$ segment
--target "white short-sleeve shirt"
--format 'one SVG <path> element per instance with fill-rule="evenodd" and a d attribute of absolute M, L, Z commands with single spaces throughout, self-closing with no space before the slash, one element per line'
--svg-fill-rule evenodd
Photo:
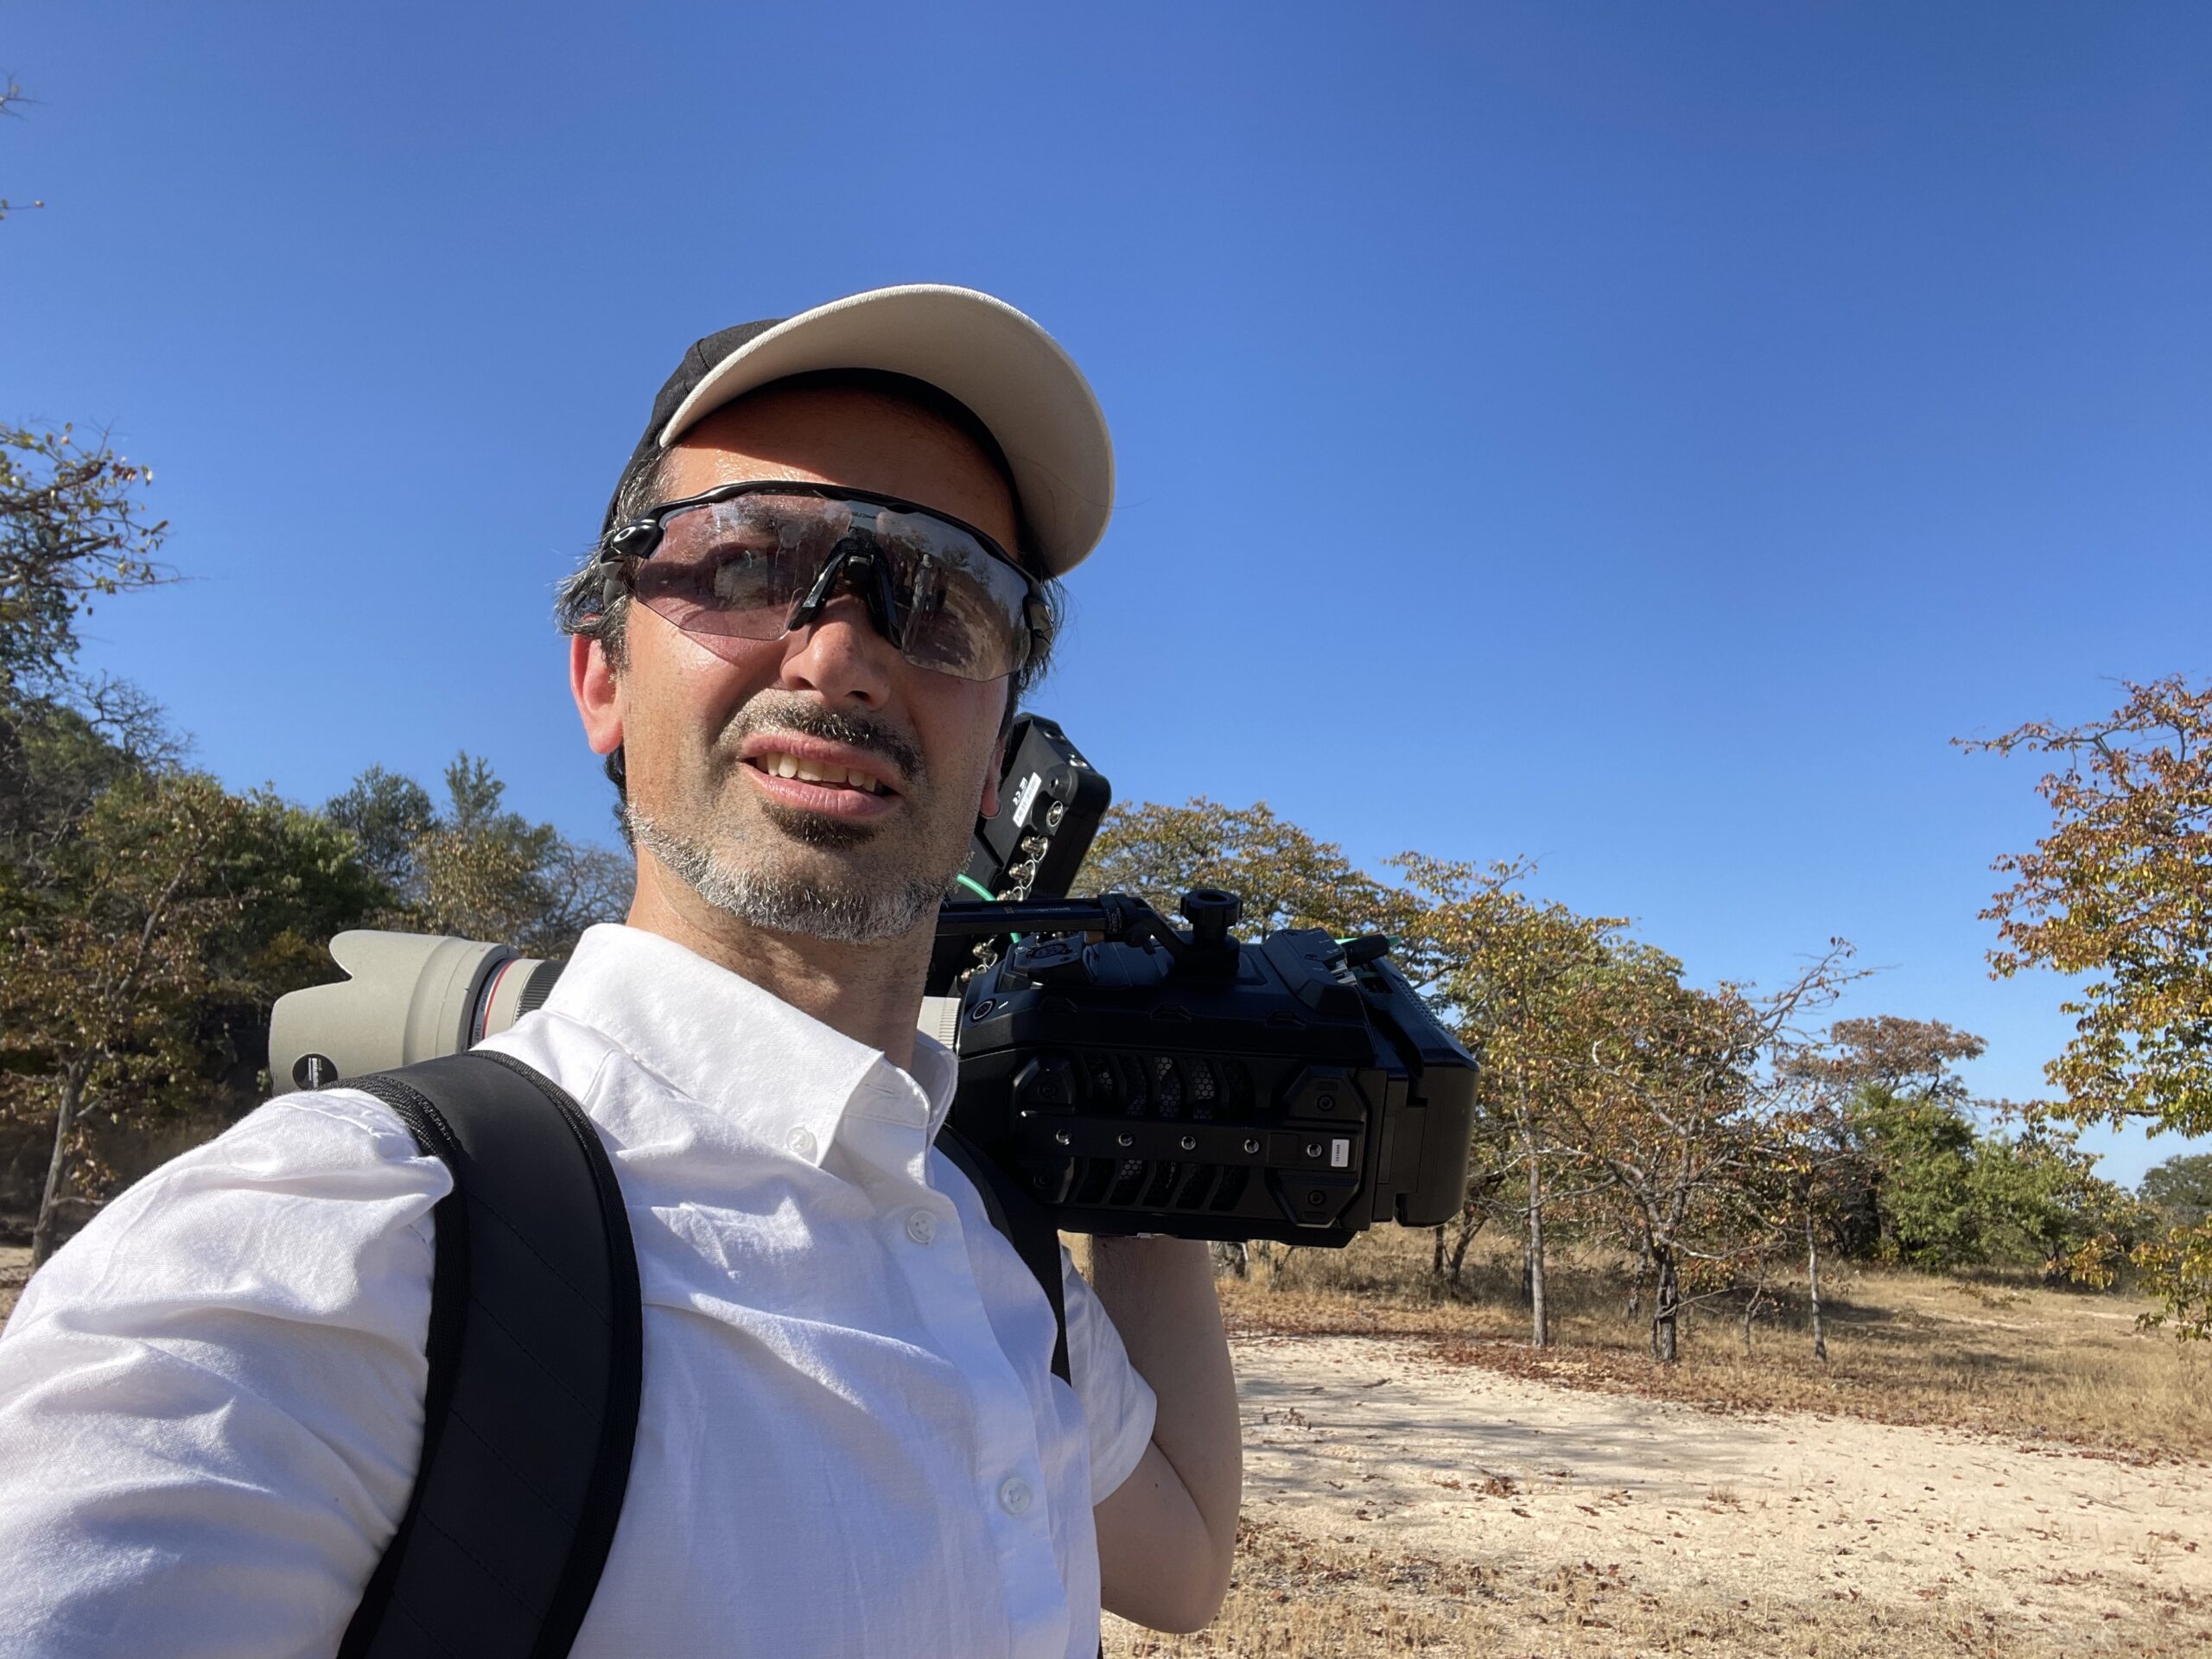
<path fill-rule="evenodd" d="M 618 1172 L 637 1249 L 643 1300 L 643 1390 L 630 1485 L 605 1573 L 573 1652 L 582 1659 L 762 1656 L 1088 1659 L 1096 1649 L 1100 1585 L 1091 1508 L 1135 1469 L 1150 1438 L 1155 1402 L 1084 1282 L 1065 1271 L 1072 1389 L 1052 1375 L 1050 1305 L 964 1177 L 931 1144 L 953 1091 L 953 1058 L 922 1037 L 912 1074 L 671 941 L 621 925 L 590 929 L 545 1007 L 490 1044 L 559 1082 L 596 1123 Z M 330 1656 L 409 1498 L 421 1446 L 434 1207 L 450 1181 L 380 1102 L 343 1089 L 282 1097 L 128 1190 L 35 1276 L 0 1343 L 0 1656 Z"/>

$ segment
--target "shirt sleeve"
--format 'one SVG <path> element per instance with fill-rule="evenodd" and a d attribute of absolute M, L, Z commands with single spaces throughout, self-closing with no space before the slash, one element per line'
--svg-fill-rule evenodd
<path fill-rule="evenodd" d="M 422 1433 L 432 1256 L 431 1207 L 450 1187 L 444 1165 L 423 1156 L 394 1116 L 367 1096 L 334 1091 L 272 1101 L 218 1138 L 165 1165 L 115 1200 L 34 1277 L 0 1341 L 0 1625 L 10 1655 L 161 1654 L 180 1659 L 264 1659 L 333 1653 L 411 1491 Z"/>
<path fill-rule="evenodd" d="M 1082 1402 L 1090 1429 L 1092 1502 L 1103 1502 L 1135 1471 L 1150 1441 L 1158 1403 L 1154 1390 L 1131 1364 L 1122 1340 L 1107 1312 L 1064 1246 L 1061 1251 L 1071 1382 Z"/>

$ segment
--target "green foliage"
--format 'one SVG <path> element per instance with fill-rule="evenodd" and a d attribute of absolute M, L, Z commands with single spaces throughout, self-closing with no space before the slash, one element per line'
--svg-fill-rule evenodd
<path fill-rule="evenodd" d="M 485 759 L 461 753 L 446 768 L 446 805 L 441 812 L 420 784 L 374 766 L 324 807 L 324 817 L 347 833 L 361 860 L 378 878 L 385 898 L 375 925 L 508 944 L 532 956 L 565 956 L 586 925 L 618 918 L 626 906 L 631 875 L 629 863 L 613 853 L 568 841 L 550 824 L 535 823 L 504 807 L 505 787 Z"/>
<path fill-rule="evenodd" d="M 347 790 L 325 804 L 323 815 L 353 836 L 361 861 L 387 885 L 395 903 L 401 900 L 410 879 L 415 845 L 436 825 L 436 812 L 428 791 L 416 781 L 374 765 L 361 773 Z"/>
<path fill-rule="evenodd" d="M 2158 1311 L 2139 1316 L 2138 1325 L 2147 1330 L 2170 1326 L 2179 1340 L 2212 1341 L 2212 1220 L 2187 1228 L 2176 1228 L 2166 1237 L 2139 1245 L 2133 1254 L 2136 1265 L 2144 1271 L 2146 1286 L 2161 1304 Z"/>
<path fill-rule="evenodd" d="M 1994 1107 L 2011 1127 L 1986 1132 L 1926 1078 L 1919 1092 L 1901 1095 L 1878 1084 L 1865 1085 L 1851 1103 L 1847 1120 L 1874 1172 L 1871 1194 L 1877 1224 L 1874 1255 L 1932 1271 L 1955 1271 L 1979 1267 L 2033 1267 L 2052 1281 L 2066 1276 L 2082 1252 L 2101 1237 L 2130 1242 L 2152 1230 L 2155 1217 L 2127 1192 L 2094 1173 L 2095 1157 L 2078 1148 L 2078 1129 L 2055 1121 L 2044 1107 Z"/>
<path fill-rule="evenodd" d="M 2143 1120 L 2186 1134 L 2212 1133 L 2212 686 L 2192 686 L 2178 676 L 2127 688 L 2127 702 L 2107 718 L 2073 728 L 2033 722 L 1980 747 L 2006 754 L 2018 748 L 2052 757 L 2055 768 L 2037 786 L 2053 812 L 2053 828 L 2031 851 L 1999 859 L 1996 868 L 2017 878 L 1983 915 L 1998 922 L 2002 943 L 1990 958 L 1999 977 L 2035 966 L 2088 977 L 2082 989 L 2061 1007 L 2077 1017 L 2075 1037 L 2047 1071 L 2076 1122 Z"/>
<path fill-rule="evenodd" d="M 1929 1094 L 1899 1095 L 1878 1084 L 1867 1084 L 1850 1105 L 1850 1120 L 1879 1171 L 1875 1185 L 1882 1253 L 1892 1259 L 1931 1270 L 1953 1269 L 1980 1260 L 1980 1215 L 1974 1189 L 1977 1131 L 1963 1110 Z"/>
<path fill-rule="evenodd" d="M 2171 1227 L 2195 1228 L 2212 1217 L 2212 1152 L 2176 1155 L 2147 1171 L 2138 1188 L 2141 1199 L 2158 1211 Z"/>
<path fill-rule="evenodd" d="M 1971 1184 L 1980 1243 L 1980 1259 L 1988 1264 L 2034 1266 L 2054 1283 L 2069 1274 L 2069 1264 L 2090 1242 L 2105 1235 L 2129 1240 L 2151 1228 L 2152 1218 L 2132 1195 L 2094 1173 L 2094 1157 L 2078 1149 L 2078 1131 L 2056 1124 L 2040 1111 L 2029 1110 L 2018 1132 L 1984 1135 L 1977 1142 Z"/>
<path fill-rule="evenodd" d="M 269 1008 L 282 993 L 328 975 L 318 943 L 356 918 L 374 888 L 342 831 L 269 795 L 234 796 L 203 773 L 149 769 L 118 779 L 97 796 L 29 880 L 17 870 L 7 929 L 0 938 L 0 1119 L 54 1126 L 54 1166 L 40 1226 L 41 1253 L 52 1243 L 51 1198 L 67 1173 L 89 1195 L 105 1191 L 115 1173 L 95 1155 L 92 1132 L 102 1125 L 195 1112 L 241 1110 L 258 1096 Z"/>
<path fill-rule="evenodd" d="M 1239 936 L 1251 939 L 1285 927 L 1321 927 L 1340 934 L 1368 931 L 1396 931 L 1410 913 L 1402 894 L 1351 863 L 1337 843 L 1322 842 L 1274 814 L 1265 803 L 1235 810 L 1198 796 L 1180 807 L 1149 803 L 1110 810 L 1072 887 L 1077 892 L 1118 891 L 1141 896 L 1166 915 L 1173 915 L 1184 891 L 1211 886 L 1240 894 L 1244 902 Z"/>

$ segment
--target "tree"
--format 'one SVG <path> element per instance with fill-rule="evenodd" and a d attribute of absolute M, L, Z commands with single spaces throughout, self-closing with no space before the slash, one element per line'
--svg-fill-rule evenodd
<path fill-rule="evenodd" d="M 5 78 L 4 86 L 0 86 L 0 117 L 16 117 L 21 113 L 17 106 L 27 101 L 20 86 L 11 76 Z M 4 219 L 9 213 L 26 207 L 35 209 L 43 207 L 43 201 L 35 200 L 28 203 L 18 203 L 0 196 L 0 219 Z"/>
<path fill-rule="evenodd" d="M 1968 1090 L 1954 1067 L 1986 1052 L 1983 1039 L 1943 1022 L 1885 1014 L 1834 1021 L 1824 1043 L 1808 1046 L 1789 1061 L 1791 1071 L 1834 1092 L 1803 1122 L 1823 1169 L 1823 1202 L 1834 1239 L 1847 1255 L 1887 1257 L 1930 1268 L 1963 1265 L 1977 1257 L 1977 1214 L 1971 1185 L 1977 1130 L 1962 1109 Z"/>
<path fill-rule="evenodd" d="M 1850 1120 L 1872 1156 L 1877 1173 L 1876 1204 L 1881 1254 L 1898 1262 L 1935 1271 L 1966 1267 L 1980 1260 L 1980 1210 L 1974 1184 L 1977 1145 L 1976 1126 L 1958 1106 L 1929 1093 L 1899 1094 L 1870 1084 L 1851 1103 Z"/>
<path fill-rule="evenodd" d="M 1842 1081 L 1854 1089 L 1874 1090 L 1891 1097 L 1954 1102 L 1966 1098 L 1966 1086 L 1952 1068 L 1961 1062 L 1978 1058 L 1986 1049 L 1983 1039 L 1942 1022 L 1885 1014 L 1835 1020 L 1824 1053 L 1805 1056 L 1800 1065 Z"/>
<path fill-rule="evenodd" d="M 357 777 L 348 789 L 326 804 L 323 814 L 353 836 L 364 862 L 388 885 L 395 902 L 404 902 L 412 878 L 416 844 L 436 826 L 436 810 L 427 791 L 416 781 L 373 765 Z"/>
<path fill-rule="evenodd" d="M 1779 1157 L 1773 1124 L 1798 1075 L 1791 1062 L 1810 1040 L 1800 1029 L 1809 1013 L 1831 1002 L 1847 979 L 1847 945 L 1834 942 L 1787 985 L 1766 995 L 1729 982 L 1709 991 L 1682 983 L 1680 962 L 1645 944 L 1629 944 L 1618 950 L 1611 975 L 1592 982 L 1589 995 L 1607 999 L 1609 1031 L 1592 1041 L 1583 1086 L 1567 1094 L 1560 1138 L 1579 1160 L 1605 1171 L 1620 1220 L 1649 1264 L 1655 1287 L 1650 1340 L 1655 1358 L 1669 1364 L 1678 1357 L 1680 1313 L 1691 1301 L 1730 1292 L 1746 1268 L 1764 1274 L 1764 1261 L 1786 1234 L 1783 1198 L 1790 1183 L 1791 1167 Z"/>
<path fill-rule="evenodd" d="M 569 842 L 551 824 L 534 823 L 504 807 L 504 787 L 487 760 L 462 753 L 446 768 L 446 808 L 439 812 L 421 785 L 379 767 L 371 767 L 324 808 L 326 817 L 349 833 L 365 863 L 381 878 L 388 899 L 378 925 L 508 944 L 531 956 L 566 956 L 586 925 L 619 918 L 626 906 L 632 875 L 625 860 L 605 849 Z"/>
<path fill-rule="evenodd" d="M 2053 826 L 2030 852 L 1999 857 L 1994 868 L 2016 878 L 1983 914 L 1998 924 L 2000 943 L 1989 957 L 1997 977 L 2036 966 L 2090 977 L 2061 1007 L 2077 1018 L 2074 1038 L 2046 1073 L 2064 1096 L 2063 1112 L 2075 1122 L 2143 1121 L 2190 1135 L 2212 1133 L 2212 690 L 2177 675 L 2145 683 L 2123 682 L 2125 702 L 2107 717 L 2075 727 L 2033 721 L 1974 747 L 2007 755 L 2018 749 L 2051 757 L 2055 765 L 2037 786 L 2053 814 Z M 2212 1221 L 2201 1221 L 2133 1252 L 2164 1311 L 2152 1318 L 2185 1337 L 2212 1332 Z"/>
<path fill-rule="evenodd" d="M 2173 1227 L 2195 1228 L 2212 1216 L 2212 1153 L 2177 1154 L 2146 1172 L 2138 1187 L 2139 1198 L 2159 1211 Z"/>
<path fill-rule="evenodd" d="M 1982 1261 L 1993 1265 L 2027 1265 L 2037 1268 L 2050 1284 L 2065 1280 L 2077 1255 L 2101 1235 L 2132 1243 L 2152 1221 L 2133 1195 L 2095 1173 L 2096 1156 L 2078 1147 L 2079 1128 L 2054 1120 L 2045 1106 L 1991 1103 L 1985 1108 L 2018 1128 L 1983 1135 L 1976 1144 L 1972 1181 Z"/>
<path fill-rule="evenodd" d="M 1237 893 L 1243 901 L 1239 936 L 1252 940 L 1283 928 L 1322 927 L 1338 933 L 1402 931 L 1412 912 L 1403 894 L 1351 863 L 1337 843 L 1319 841 L 1300 827 L 1280 817 L 1263 801 L 1243 809 L 1228 807 L 1200 796 L 1179 807 L 1148 802 L 1109 810 L 1073 884 L 1077 892 L 1118 891 L 1140 897 L 1172 916 L 1185 891 L 1207 886 Z"/>
<path fill-rule="evenodd" d="M 1471 1241 L 1489 1219 L 1510 1215 L 1523 1227 L 1524 1287 L 1534 1347 L 1549 1345 L 1547 1217 L 1588 1194 L 1587 1166 L 1559 1188 L 1548 1182 L 1547 1169 L 1559 1161 L 1554 1133 L 1581 1075 L 1581 1058 L 1602 1026 L 1609 1005 L 1587 995 L 1592 980 L 1607 972 L 1618 945 L 1618 920 L 1582 917 L 1562 905 L 1535 901 L 1516 889 L 1528 867 L 1507 863 L 1482 868 L 1407 854 L 1394 859 L 1415 903 L 1403 923 L 1406 957 L 1440 1012 L 1481 1063 L 1476 1077 L 1478 1105 L 1469 1181 L 1450 1258 L 1450 1281 L 1456 1285 Z"/>
<path fill-rule="evenodd" d="M 2006 754 L 2018 749 L 2056 757 L 2057 767 L 2037 784 L 2056 823 L 2031 852 L 2002 856 L 1993 868 L 2017 877 L 1983 914 L 1998 923 L 2001 943 L 1989 958 L 1999 978 L 2033 966 L 2094 977 L 2061 1007 L 2078 1018 L 2075 1038 L 2047 1071 L 2079 1122 L 2143 1120 L 2187 1135 L 2212 1134 L 2212 687 L 2193 688 L 2178 676 L 2142 685 L 2126 683 L 2127 701 L 2105 719 L 2070 728 L 2035 721 L 1976 747 Z"/>
<path fill-rule="evenodd" d="M 153 558 L 167 533 L 166 521 L 148 523 L 137 499 L 152 472 L 117 454 L 104 438 L 89 448 L 79 442 L 67 425 L 57 430 L 0 425 L 0 688 L 52 688 L 64 677 L 77 650 L 76 623 L 96 599 L 172 579 Z"/>
<path fill-rule="evenodd" d="M 170 1103 L 178 1105 L 198 1072 L 188 1039 L 191 1007 L 208 987 L 207 938 L 236 914 L 238 895 L 205 890 L 197 879 L 218 842 L 234 827 L 235 803 L 207 780 L 131 779 L 109 791 L 86 819 L 67 882 L 11 931 L 0 982 L 0 1058 L 13 1111 L 51 1109 L 53 1145 L 34 1236 L 34 1267 L 55 1247 L 58 1205 L 81 1134 L 79 1116 L 88 1100 L 119 1085 L 158 1083 Z"/>
<path fill-rule="evenodd" d="M 375 891 L 342 831 L 269 795 L 235 797 L 204 774 L 143 772 L 110 785 L 82 817 L 46 886 L 16 904 L 0 945 L 0 1115 L 52 1122 L 51 1147 L 34 1237 L 35 1266 L 58 1243 L 58 1213 L 73 1185 L 95 1198 L 111 1182 L 86 1133 L 91 1121 L 142 1120 L 226 1104 L 242 1109 L 260 1096 L 269 1007 L 281 993 L 327 975 L 318 944 L 357 918 Z"/>

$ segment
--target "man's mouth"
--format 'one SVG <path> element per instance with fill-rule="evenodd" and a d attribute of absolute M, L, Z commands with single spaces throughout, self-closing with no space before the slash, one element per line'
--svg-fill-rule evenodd
<path fill-rule="evenodd" d="M 910 773 L 896 760 L 859 744 L 831 741 L 799 731 L 760 732 L 743 743 L 739 758 L 768 801 L 803 814 L 858 824 L 871 823 L 894 810 L 902 800 L 900 787 Z"/>
<path fill-rule="evenodd" d="M 829 787 L 856 789 L 873 796 L 888 792 L 881 779 L 868 772 L 772 751 L 749 757 L 747 763 L 771 776 L 799 780 Z"/>

